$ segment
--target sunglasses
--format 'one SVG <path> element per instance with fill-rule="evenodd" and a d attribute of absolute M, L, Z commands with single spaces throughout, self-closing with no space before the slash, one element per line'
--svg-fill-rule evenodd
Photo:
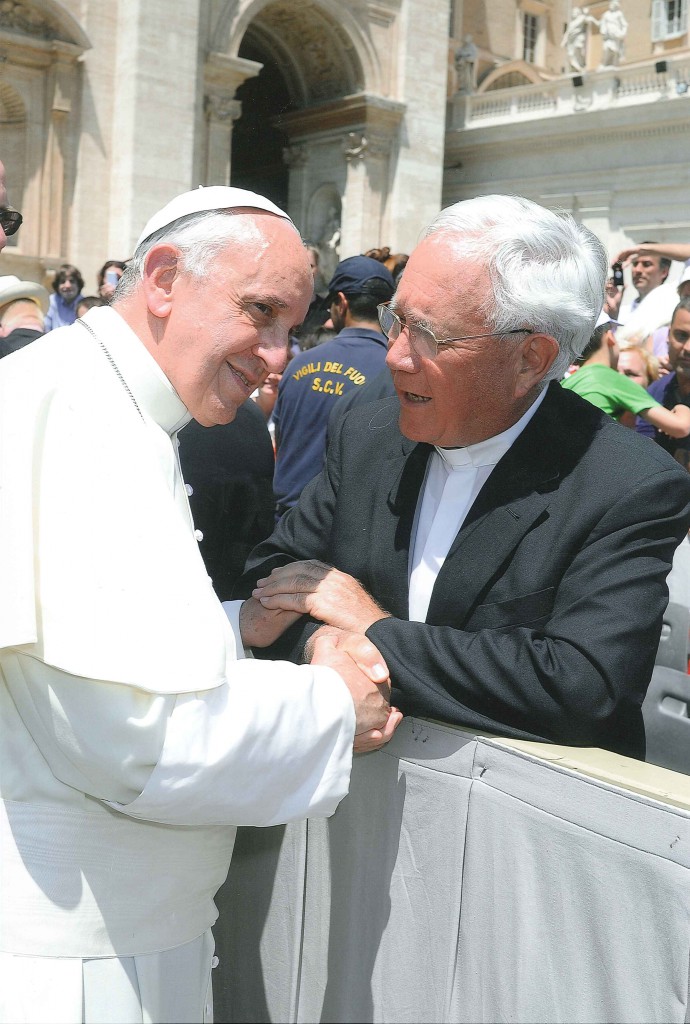
<path fill-rule="evenodd" d="M 22 214 L 17 211 L 8 209 L 0 209 L 0 225 L 7 237 L 14 235 L 21 225 L 23 220 Z"/>

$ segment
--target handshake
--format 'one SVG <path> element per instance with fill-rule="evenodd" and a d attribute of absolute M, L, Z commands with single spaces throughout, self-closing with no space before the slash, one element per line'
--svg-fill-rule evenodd
<path fill-rule="evenodd" d="M 390 682 L 388 669 L 376 647 L 364 635 L 334 630 L 325 625 L 315 633 L 305 649 L 305 659 L 312 664 L 325 666 L 335 669 L 348 687 L 354 704 L 356 719 L 354 752 L 364 752 L 377 749 L 389 741 L 402 718 L 401 712 L 390 706 Z"/>
<path fill-rule="evenodd" d="M 268 578 L 259 580 L 251 598 L 244 602 L 240 616 L 240 627 L 244 645 L 258 647 L 267 647 L 304 614 L 324 623 L 310 638 L 303 652 L 304 661 L 334 669 L 347 686 L 353 700 L 356 718 L 355 753 L 376 750 L 389 741 L 402 718 L 401 712 L 390 706 L 390 686 L 389 671 L 378 649 L 364 634 L 373 623 L 389 616 L 353 578 L 321 562 L 311 560 L 289 564 L 274 570 Z"/>

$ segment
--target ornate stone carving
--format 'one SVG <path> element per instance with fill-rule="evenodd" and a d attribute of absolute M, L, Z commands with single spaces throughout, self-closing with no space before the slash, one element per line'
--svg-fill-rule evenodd
<path fill-rule="evenodd" d="M 561 47 L 565 48 L 570 66 L 572 70 L 579 73 L 585 71 L 588 29 L 588 25 L 598 25 L 597 20 L 589 14 L 589 8 L 573 7 L 571 19 L 568 24 L 561 43 Z"/>
<path fill-rule="evenodd" d="M 339 261 L 340 257 L 341 227 L 341 217 L 338 207 L 330 206 L 317 245 L 320 255 L 320 267 L 325 279 L 329 280 L 332 276 Z"/>
<path fill-rule="evenodd" d="M 305 166 L 308 160 L 309 151 L 307 145 L 303 144 L 296 144 L 283 148 L 282 153 L 283 162 L 291 169 L 301 168 Z"/>
<path fill-rule="evenodd" d="M 26 112 L 23 101 L 20 96 L 14 88 L 4 81 L 0 80 L 0 123 L 4 125 L 15 124 L 20 124 L 26 121 Z"/>
<path fill-rule="evenodd" d="M 209 119 L 222 122 L 237 120 L 241 115 L 241 102 L 228 96 L 213 94 L 207 94 L 204 98 L 204 109 L 206 114 Z"/>
<path fill-rule="evenodd" d="M 392 142 L 391 137 L 386 134 L 367 131 L 366 139 L 367 143 L 367 148 L 366 152 L 367 158 L 373 158 L 380 159 L 388 157 L 390 154 Z"/>
<path fill-rule="evenodd" d="M 469 94 L 475 91 L 476 83 L 476 67 L 478 51 L 471 34 L 467 34 L 464 38 L 463 44 L 455 52 L 454 58 L 457 80 L 457 91 L 464 94 Z"/>
<path fill-rule="evenodd" d="M 600 68 L 616 67 L 620 64 L 624 55 L 624 44 L 628 29 L 628 23 L 620 7 L 620 0 L 610 0 L 608 8 L 603 14 L 598 24 L 599 29 L 602 39 L 602 54 Z"/>
<path fill-rule="evenodd" d="M 262 9 L 256 19 L 256 27 L 267 30 L 271 35 L 281 40 L 286 51 L 296 55 L 309 102 L 322 101 L 354 92 L 361 87 L 361 71 L 350 39 L 340 25 L 312 0 L 280 0 Z"/>
<path fill-rule="evenodd" d="M 369 146 L 367 139 L 362 132 L 349 132 L 343 143 L 343 149 L 347 162 L 357 162 L 364 159 Z"/>
<path fill-rule="evenodd" d="M 0 0 L 0 29 L 6 29 L 46 39 L 56 39 L 61 37 L 57 26 L 41 12 L 28 3 L 15 0 Z"/>

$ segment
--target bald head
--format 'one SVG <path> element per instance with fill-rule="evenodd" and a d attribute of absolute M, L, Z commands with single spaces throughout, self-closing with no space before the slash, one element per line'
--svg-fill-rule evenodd
<path fill-rule="evenodd" d="M 0 308 L 0 336 L 5 337 L 11 332 L 19 328 L 25 328 L 42 331 L 44 326 L 44 319 L 42 311 L 39 305 L 30 299 L 20 298 Z"/>

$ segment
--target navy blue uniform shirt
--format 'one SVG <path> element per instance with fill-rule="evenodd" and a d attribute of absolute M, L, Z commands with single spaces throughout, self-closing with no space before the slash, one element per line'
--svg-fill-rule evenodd
<path fill-rule="evenodd" d="M 387 339 L 375 329 L 344 328 L 335 338 L 298 355 L 289 363 L 281 381 L 274 413 L 277 451 L 274 487 L 278 510 L 281 514 L 296 503 L 305 485 L 321 470 L 325 456 L 327 427 L 329 416 L 339 399 L 353 390 L 361 387 L 383 369 L 387 350 Z"/>

